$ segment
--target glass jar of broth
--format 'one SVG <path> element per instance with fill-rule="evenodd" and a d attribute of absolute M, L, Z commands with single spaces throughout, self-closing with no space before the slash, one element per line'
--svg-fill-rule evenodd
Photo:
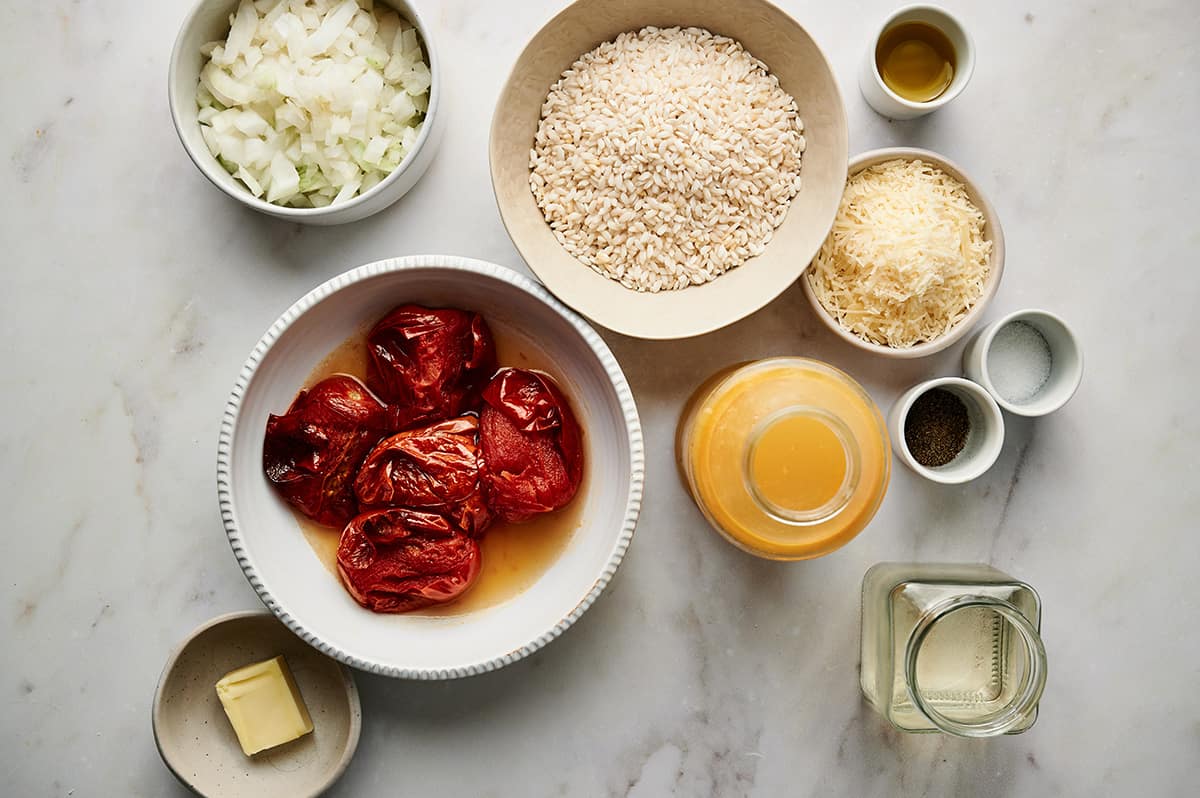
<path fill-rule="evenodd" d="M 1047 675 L 1046 655 L 1040 635 L 1041 602 L 1034 588 L 992 567 L 980 564 L 881 563 L 871 568 L 864 577 L 861 652 L 861 688 L 868 702 L 898 729 L 910 732 L 944 732 L 955 736 L 976 738 L 1024 732 L 1034 724 Z"/>
<path fill-rule="evenodd" d="M 890 471 L 889 438 L 879 409 L 857 382 L 833 366 L 805 358 L 779 357 L 743 364 L 720 372 L 701 385 L 686 406 L 677 428 L 676 453 L 682 480 L 711 526 L 737 547 L 766 559 L 793 560 L 820 557 L 846 544 L 872 520 L 886 492 Z"/>

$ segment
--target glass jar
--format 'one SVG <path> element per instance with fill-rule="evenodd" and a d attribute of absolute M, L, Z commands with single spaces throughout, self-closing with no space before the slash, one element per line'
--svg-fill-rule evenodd
<path fill-rule="evenodd" d="M 864 578 L 861 650 L 861 686 L 868 703 L 900 730 L 914 732 L 940 731 L 962 737 L 983 737 L 1024 732 L 1034 724 L 1047 675 L 1046 655 L 1040 635 L 1041 602 L 1033 587 L 985 564 L 881 563 L 869 569 Z"/>
<path fill-rule="evenodd" d="M 677 428 L 676 453 L 682 480 L 709 523 L 734 545 L 763 558 L 791 560 L 820 557 L 842 546 L 859 533 L 874 516 L 886 492 L 890 471 L 890 454 L 887 430 L 878 408 L 857 382 L 836 368 L 807 358 L 781 357 L 752 362 L 721 371 L 700 386 L 687 405 Z"/>

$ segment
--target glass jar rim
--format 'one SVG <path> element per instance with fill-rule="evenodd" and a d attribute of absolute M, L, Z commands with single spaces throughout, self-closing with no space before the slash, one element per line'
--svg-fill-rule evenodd
<path fill-rule="evenodd" d="M 797 404 L 781 408 L 760 421 L 751 432 L 744 446 L 742 476 L 747 492 L 763 511 L 782 523 L 798 526 L 817 524 L 831 520 L 847 506 L 859 484 L 862 467 L 860 449 L 853 433 L 841 418 L 823 408 L 802 404 Z M 800 509 L 781 506 L 763 493 L 752 474 L 752 463 L 755 452 L 766 431 L 779 422 L 798 417 L 811 419 L 823 423 L 840 445 L 845 471 L 842 480 L 832 495 L 818 506 Z"/>
<path fill-rule="evenodd" d="M 875 515 L 887 491 L 891 470 L 890 442 L 885 421 L 877 404 L 854 378 L 826 362 L 799 356 L 776 356 L 729 365 L 700 385 L 685 405 L 675 432 L 676 463 L 683 482 L 710 526 L 733 545 L 755 556 L 777 560 L 801 560 L 823 556 L 845 545 L 863 530 Z M 780 379 L 819 376 L 857 402 L 848 402 L 867 432 L 861 441 L 855 433 L 854 442 L 861 450 L 857 457 L 859 488 L 848 505 L 824 520 L 787 519 L 785 514 L 768 512 L 760 498 L 748 493 L 746 498 L 756 506 L 759 514 L 770 526 L 767 534 L 759 534 L 728 509 L 709 475 L 713 429 L 726 427 L 720 423 L 732 403 L 740 398 L 748 384 L 759 378 Z M 743 439 L 723 462 L 736 463 L 733 476 L 740 487 L 744 487 L 746 444 Z M 841 400 L 831 406 L 794 397 L 790 404 L 822 407 L 854 430 Z M 871 470 L 870 491 L 865 490 L 868 464 Z M 780 407 L 769 407 L 764 412 L 773 413 Z"/>
<path fill-rule="evenodd" d="M 1010 602 L 991 596 L 965 595 L 948 599 L 937 604 L 924 613 L 910 634 L 905 650 L 905 679 L 910 701 L 938 730 L 960 737 L 975 738 L 995 736 L 1009 732 L 1026 719 L 1038 704 L 1044 691 L 1047 672 L 1045 649 L 1038 631 L 1023 612 Z M 953 613 L 973 607 L 985 607 L 999 614 L 1005 622 L 1016 630 L 1025 650 L 1027 666 L 1022 688 L 1002 711 L 979 722 L 963 722 L 950 717 L 933 707 L 925 698 L 920 689 L 917 671 L 917 663 L 921 648 L 936 623 Z"/>

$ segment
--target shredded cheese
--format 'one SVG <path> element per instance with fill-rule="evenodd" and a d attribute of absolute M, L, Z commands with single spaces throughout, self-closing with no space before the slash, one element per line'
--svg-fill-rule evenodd
<path fill-rule="evenodd" d="M 937 168 L 919 160 L 898 159 L 867 168 L 849 179 L 831 232 L 805 276 L 822 307 L 846 330 L 869 342 L 895 348 L 906 348 L 939 338 L 957 324 L 979 300 L 989 273 L 992 242 L 984 238 L 985 217 L 971 201 L 962 183 Z"/>

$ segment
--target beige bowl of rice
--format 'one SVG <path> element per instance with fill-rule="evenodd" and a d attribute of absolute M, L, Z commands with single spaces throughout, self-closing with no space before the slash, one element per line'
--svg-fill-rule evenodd
<path fill-rule="evenodd" d="M 718 329 L 756 312 L 795 282 L 824 241 L 837 211 L 847 171 L 847 122 L 834 75 L 820 48 L 799 24 L 766 0 L 649 0 L 578 0 L 547 23 L 522 51 L 499 98 L 491 129 L 489 164 L 501 218 L 518 251 L 541 281 L 566 304 L 611 330 L 645 339 L 684 338 Z"/>
<path fill-rule="evenodd" d="M 800 282 L 816 316 L 840 338 L 860 349 L 896 359 L 920 358 L 946 349 L 972 330 L 999 288 L 1005 261 L 1004 237 L 997 214 L 976 183 L 955 163 L 931 151 L 914 148 L 886 148 L 865 152 L 850 160 L 848 182 L 831 230 Z"/>

